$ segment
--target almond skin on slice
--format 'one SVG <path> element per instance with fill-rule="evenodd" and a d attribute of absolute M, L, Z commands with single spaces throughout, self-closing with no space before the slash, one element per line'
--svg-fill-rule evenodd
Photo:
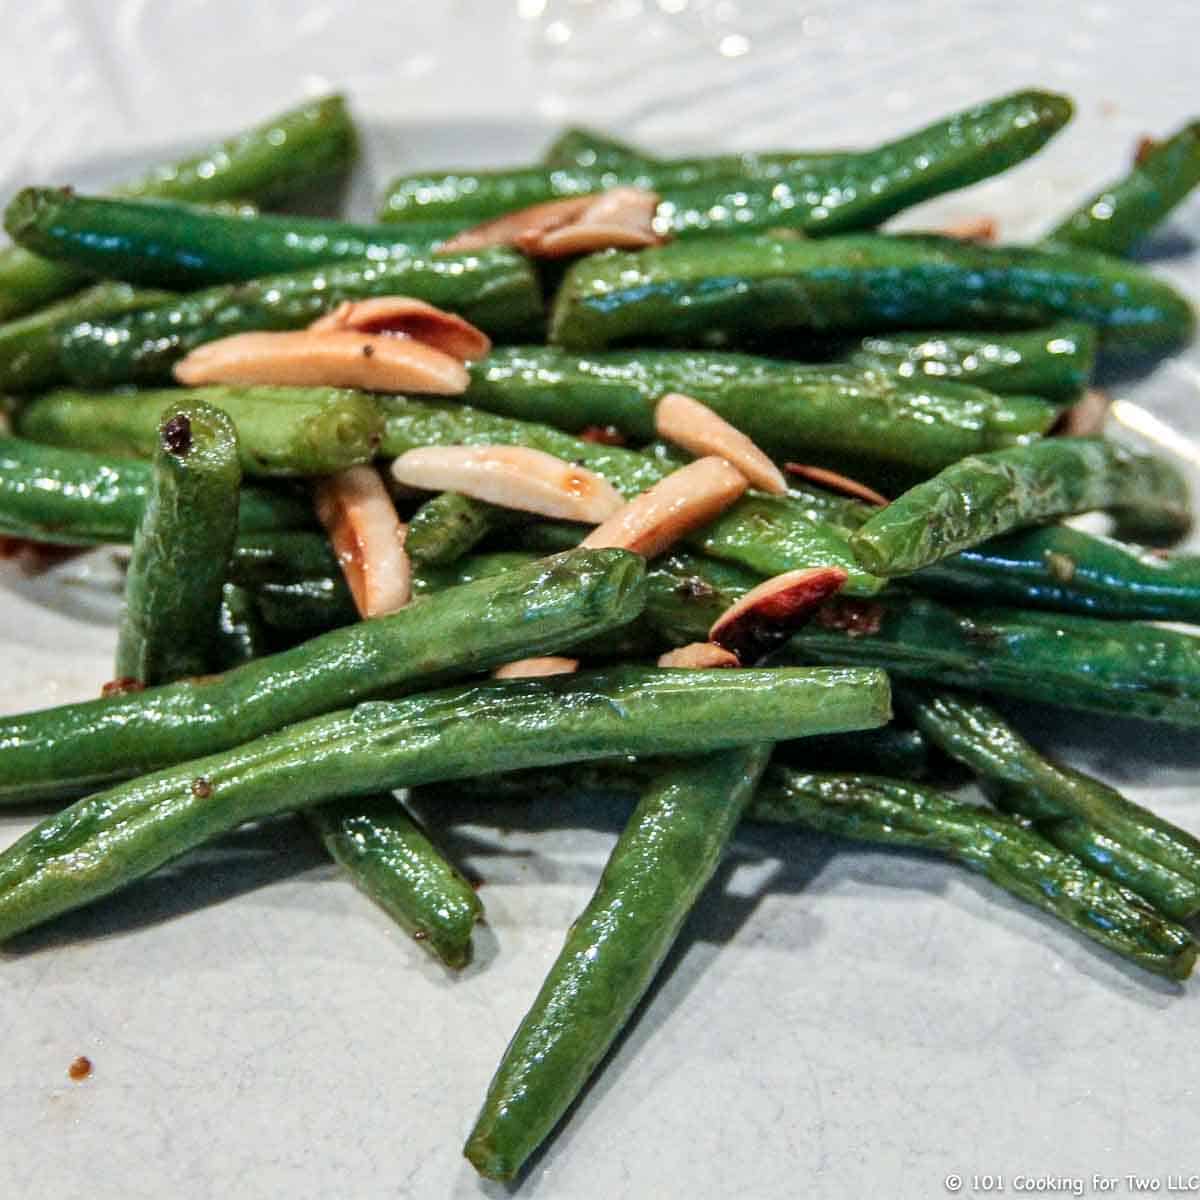
<path fill-rule="evenodd" d="M 721 615 L 710 630 L 709 639 L 735 654 L 741 662 L 753 661 L 782 641 L 811 618 L 823 602 L 840 589 L 847 579 L 847 573 L 839 568 L 827 566 L 797 570 L 776 576 L 755 587 Z"/>
<path fill-rule="evenodd" d="M 738 656 L 725 648 L 712 642 L 695 642 L 665 653 L 657 659 L 657 667 L 664 668 L 701 669 L 734 668 L 741 666 Z"/>
<path fill-rule="evenodd" d="M 255 332 L 239 334 L 200 345 L 175 365 L 173 374 L 179 383 L 189 386 L 212 384 L 351 387 L 374 391 L 458 395 L 466 391 L 471 378 L 460 360 L 411 338 L 368 334 L 349 330 L 325 332 L 301 331 L 285 332 Z"/>
<path fill-rule="evenodd" d="M 748 437 L 704 404 L 680 393 L 669 393 L 660 400 L 655 410 L 655 424 L 658 435 L 698 455 L 714 455 L 725 459 L 740 471 L 755 487 L 772 494 L 785 494 L 787 489 L 784 476 L 767 455 Z"/>
<path fill-rule="evenodd" d="M 543 677 L 573 673 L 578 669 L 579 661 L 571 658 L 558 656 L 543 656 L 519 660 L 502 665 L 492 672 L 492 677 L 498 679 L 526 678 Z"/>
<path fill-rule="evenodd" d="M 402 296 L 387 296 L 358 301 L 345 301 L 307 327 L 310 331 L 324 333 L 348 330 L 368 334 L 385 334 L 409 337 L 463 362 L 485 357 L 491 349 L 491 341 L 483 332 L 461 317 L 414 298 Z"/>
<path fill-rule="evenodd" d="M 453 491 L 507 508 L 535 513 L 552 518 L 595 524 L 617 512 L 624 504 L 619 493 L 600 475 L 541 451 L 523 447 L 486 445 L 480 446 L 432 446 L 409 450 L 393 462 L 393 477 L 401 484 L 431 491 Z"/>
<path fill-rule="evenodd" d="M 654 192 L 632 187 L 616 187 L 594 197 L 582 211 L 562 225 L 528 234 L 517 240 L 516 246 L 533 257 L 554 258 L 590 253 L 605 249 L 637 249 L 660 244 L 666 239 L 654 231 L 653 220 L 661 198 Z"/>
<path fill-rule="evenodd" d="M 787 472 L 842 494 L 879 507 L 886 507 L 889 502 L 887 498 L 865 484 L 837 472 L 813 465 L 788 462 L 784 465 Z"/>
<path fill-rule="evenodd" d="M 1103 432 L 1112 402 L 1112 398 L 1106 391 L 1096 388 L 1088 388 L 1080 400 L 1061 414 L 1051 431 L 1054 436 L 1093 436 Z"/>
<path fill-rule="evenodd" d="M 939 231 L 943 236 L 971 242 L 993 243 L 997 240 L 999 231 L 998 221 L 992 217 L 980 215 L 959 220 L 945 226 Z"/>
<path fill-rule="evenodd" d="M 400 520 L 382 479 L 373 467 L 355 466 L 318 481 L 316 488 L 316 509 L 319 520 L 329 534 L 336 555 L 360 615 L 366 618 L 384 615 L 404 607 L 411 600 L 411 566 L 404 544 L 408 528 Z"/>
<path fill-rule="evenodd" d="M 562 226 L 584 212 L 597 194 L 587 194 L 540 203 L 494 218 L 459 233 L 438 246 L 435 253 L 440 255 L 463 253 L 500 245 L 516 245 L 521 238 L 535 235 Z"/>
<path fill-rule="evenodd" d="M 625 505 L 579 543 L 583 548 L 624 548 L 651 558 L 663 552 L 688 533 L 710 522 L 743 495 L 750 483 L 745 476 L 722 457 L 704 457 L 675 471 Z"/>

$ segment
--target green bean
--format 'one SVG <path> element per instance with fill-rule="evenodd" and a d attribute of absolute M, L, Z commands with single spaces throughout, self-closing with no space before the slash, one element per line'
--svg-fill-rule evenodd
<path fill-rule="evenodd" d="M 760 744 L 666 768 L 645 792 L 612 851 L 593 897 L 571 926 L 565 942 L 536 999 L 514 1035 L 493 1078 L 463 1153 L 483 1176 L 510 1180 L 560 1121 L 628 1020 L 653 980 L 696 901 L 711 878 L 770 758 L 770 746 Z"/>
<path fill-rule="evenodd" d="M 255 602 L 265 624 L 275 639 L 277 649 L 289 648 L 305 640 L 354 624 L 361 619 L 344 577 L 340 573 L 336 575 L 283 581 L 266 580 L 252 588 Z"/>
<path fill-rule="evenodd" d="M 1050 430 L 1059 413 L 1055 407 L 1031 396 L 997 396 L 970 386 L 927 379 L 903 380 L 876 370 L 839 366 L 809 366 L 740 354 L 688 351 L 613 351 L 582 356 L 552 347 L 503 347 L 471 366 L 472 383 L 465 397 L 469 403 L 506 416 L 551 424 L 574 432 L 589 426 L 613 426 L 637 440 L 655 436 L 654 409 L 664 394 L 680 391 L 703 402 L 778 458 L 814 456 L 861 470 L 863 464 L 927 474 L 970 454 L 1022 442 Z"/>
<path fill-rule="evenodd" d="M 1106 350 L 1157 354 L 1189 340 L 1195 315 L 1189 302 L 1165 282 L 1132 265 L 1089 251 L 985 246 L 932 235 L 859 234 L 813 240 L 731 237 L 701 244 L 679 242 L 637 252 L 608 252 L 579 260 L 567 272 L 551 314 L 550 341 L 586 352 L 624 343 L 669 340 L 679 344 L 733 347 L 772 333 L 968 327 L 1005 328 L 1040 325 L 1066 318 L 1097 326 Z"/>
<path fill-rule="evenodd" d="M 1118 622 L 1064 614 L 986 607 L 946 606 L 924 597 L 885 594 L 874 601 L 833 601 L 787 645 L 789 654 L 807 660 L 884 666 L 896 677 L 1031 700 L 1070 708 L 1191 726 L 1200 725 L 1200 639 L 1174 630 L 1135 622 Z"/>
<path fill-rule="evenodd" d="M 1200 121 L 1192 121 L 1166 140 L 1152 144 L 1127 175 L 1110 184 L 1071 213 L 1046 236 L 1048 242 L 1120 255 L 1128 254 L 1143 237 L 1163 221 L 1200 181 Z"/>
<path fill-rule="evenodd" d="M 1200 556 L 1183 554 L 1166 556 L 1058 524 L 1011 533 L 959 552 L 910 576 L 905 582 L 923 590 L 988 603 L 1051 609 L 1117 619 L 1179 621 L 1200 624 Z"/>
<path fill-rule="evenodd" d="M 458 313 L 496 337 L 527 335 L 543 321 L 540 288 L 529 261 L 502 246 L 468 255 L 420 255 L 383 262 L 348 261 L 211 288 L 181 296 L 178 300 L 117 319 L 81 321 L 62 338 L 60 361 L 65 379 L 91 387 L 169 380 L 172 363 L 200 344 L 242 331 L 300 329 L 343 301 L 398 294 L 414 297 Z"/>
<path fill-rule="evenodd" d="M 649 162 L 588 168 L 555 166 L 491 172 L 461 171 L 403 177 L 391 183 L 380 216 L 389 221 L 454 219 L 468 224 L 559 197 L 593 193 L 622 183 L 649 188 L 663 195 L 655 221 L 676 236 L 783 227 L 818 233 L 873 226 L 915 203 L 988 177 L 1034 154 L 1071 117 L 1071 105 L 1065 98 L 1032 90 L 995 99 L 889 143 L 856 153 L 833 153 L 791 162 L 774 157 L 758 164 L 752 155 L 726 160 L 744 173 L 736 178 L 715 177 L 712 162 Z"/>
<path fill-rule="evenodd" d="M 243 469 L 248 476 L 262 477 L 330 474 L 374 458 L 382 433 L 382 418 L 371 395 L 347 389 L 287 387 L 239 387 L 213 386 L 188 389 L 188 394 L 226 413 L 237 427 Z M 158 414 L 180 394 L 178 389 L 150 389 L 110 393 L 59 390 L 31 399 L 16 416 L 16 432 L 34 441 L 87 450 L 116 457 L 149 457 L 156 451 Z"/>
<path fill-rule="evenodd" d="M 59 365 L 59 343 L 67 330 L 84 319 L 114 317 L 165 303 L 172 298 L 168 292 L 137 289 L 126 283 L 107 282 L 95 285 L 73 296 L 23 317 L 0 325 L 0 390 L 10 392 L 33 392 L 52 386 L 61 376 Z"/>
<path fill-rule="evenodd" d="M 450 968 L 463 968 L 471 961 L 471 933 L 484 909 L 471 885 L 437 849 L 427 835 L 390 793 L 328 802 L 311 809 L 308 814 L 330 856 L 345 869 L 355 883 L 394 920 Z"/>
<path fill-rule="evenodd" d="M 365 621 L 209 679 L 190 681 L 0 719 L 0 800 L 19 800 L 133 775 L 235 745 L 286 725 L 365 698 L 394 694 L 487 669 L 525 656 L 554 652 L 581 638 L 621 626 L 638 615 L 644 600 L 643 563 L 634 555 L 620 551 L 576 551 L 433 596 L 388 616 Z"/>
<path fill-rule="evenodd" d="M 445 492 L 433 497 L 420 506 L 409 521 L 405 546 L 413 562 L 418 564 L 439 565 L 453 562 L 469 552 L 505 519 L 505 510 L 457 493 Z"/>
<path fill-rule="evenodd" d="M 333 95 L 313 100 L 180 162 L 159 166 L 117 190 L 124 195 L 210 203 L 226 200 L 251 200 L 267 205 L 310 192 L 324 181 L 342 174 L 357 155 L 357 137 L 341 96 Z M 67 267 L 41 259 L 18 247 L 0 249 L 0 321 L 38 308 L 84 285 L 87 277 Z"/>
<path fill-rule="evenodd" d="M 1198 950 L 1187 930 L 1162 916 L 1137 895 L 1095 873 L 1092 869 L 1010 817 L 959 802 L 930 788 L 879 777 L 859 775 L 826 775 L 771 768 L 750 812 L 755 819 L 784 824 L 798 824 L 832 834 L 894 846 L 908 846 L 946 855 L 981 874 L 1016 897 L 1066 922 L 1079 932 L 1149 971 L 1179 980 L 1189 977 Z"/>
<path fill-rule="evenodd" d="M 1074 322 L 1064 322 L 1041 329 L 1005 333 L 942 332 L 869 335 L 845 351 L 848 362 L 855 366 L 885 371 L 905 379 L 931 379 L 969 383 L 999 394 L 1035 394 L 1058 402 L 1074 402 L 1088 381 L 1094 368 L 1098 339 L 1094 327 Z"/>
<path fill-rule="evenodd" d="M 532 680 L 503 680 L 464 685 L 393 701 L 377 701 L 309 720 L 247 742 L 244 727 L 237 748 L 180 764 L 83 799 L 40 824 L 0 855 L 0 940 L 114 891 L 222 832 L 275 813 L 305 809 L 328 799 L 475 775 L 483 762 L 493 771 L 626 754 L 695 754 L 808 734 L 878 726 L 890 716 L 888 684 L 883 673 L 850 669 L 687 672 L 626 668 Z M 428 612 L 438 601 L 433 598 L 415 608 Z M 470 633 L 464 623 L 453 640 Z"/>
<path fill-rule="evenodd" d="M 653 157 L 617 137 L 585 127 L 574 126 L 564 128 L 543 154 L 542 161 L 548 167 L 584 168 L 616 168 L 636 162 L 654 162 Z"/>
<path fill-rule="evenodd" d="M 3 226 L 15 242 L 28 250 L 91 275 L 153 285 L 185 289 L 246 280 L 270 274 L 308 270 L 333 261 L 406 259 L 430 253 L 455 227 L 406 226 L 401 234 L 391 227 L 294 216 L 248 216 L 179 203 L 84 196 L 67 189 L 25 188 L 6 207 Z"/>
<path fill-rule="evenodd" d="M 150 487 L 151 465 L 136 461 L 116 461 L 81 451 L 44 446 L 24 439 L 0 436 L 0 533 L 63 544 L 130 543 L 143 512 Z M 311 501 L 292 492 L 256 487 L 242 488 L 238 527 L 245 533 L 309 528 L 313 524 Z"/>
<path fill-rule="evenodd" d="M 907 574 L 1008 531 L 1059 516 L 1098 510 L 1138 510 L 1146 523 L 1183 533 L 1191 523 L 1186 482 L 1167 461 L 1100 438 L 1057 438 L 965 458 L 900 496 L 851 535 L 850 543 L 859 560 L 873 573 L 888 576 Z"/>
<path fill-rule="evenodd" d="M 125 600 L 117 643 L 115 677 L 135 679 L 144 685 L 167 684 L 184 677 L 208 674 L 217 668 L 223 583 L 236 535 L 238 496 L 241 480 L 236 429 L 227 415 L 200 400 L 176 396 L 176 402 L 162 411 L 150 494 L 135 536 L 125 587 Z"/>
<path fill-rule="evenodd" d="M 449 404 L 386 396 L 379 398 L 386 422 L 381 454 L 395 457 L 410 449 L 426 445 L 497 444 L 531 446 L 597 471 L 627 498 L 640 493 L 675 469 L 684 459 L 659 447 L 649 454 L 581 440 L 548 427 L 484 413 L 458 403 Z M 711 526 L 692 535 L 688 542 L 718 557 L 742 561 L 768 575 L 815 565 L 840 566 L 849 573 L 843 590 L 850 594 L 874 594 L 881 582 L 861 569 L 840 530 L 808 518 L 804 505 L 785 498 L 751 494 L 730 509 Z"/>
<path fill-rule="evenodd" d="M 985 704 L 946 692 L 905 692 L 904 708 L 930 741 L 978 774 L 982 788 L 1003 810 L 1030 820 L 1041 835 L 1064 851 L 1070 852 L 1097 872 L 1136 892 L 1164 914 L 1175 919 L 1187 919 L 1200 911 L 1200 841 L 1094 778 L 1049 762 L 997 713 Z"/>
<path fill-rule="evenodd" d="M 268 634 L 255 598 L 248 590 L 232 583 L 225 583 L 222 592 L 217 639 L 216 668 L 220 671 L 225 671 L 268 653 Z"/>
<path fill-rule="evenodd" d="M 340 566 L 325 533 L 317 530 L 295 530 L 241 535 L 235 545 L 230 567 L 230 577 L 236 584 L 253 589 L 263 582 L 288 582 L 299 579 L 341 575 Z"/>

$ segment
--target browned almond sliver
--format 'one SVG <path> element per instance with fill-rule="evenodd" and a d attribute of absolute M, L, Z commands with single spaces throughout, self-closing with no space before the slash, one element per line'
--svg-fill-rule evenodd
<path fill-rule="evenodd" d="M 709 631 L 710 640 L 737 655 L 741 662 L 753 661 L 782 641 L 812 617 L 823 602 L 839 590 L 847 579 L 847 573 L 840 568 L 825 566 L 788 572 L 767 580 L 750 591 L 721 615 Z"/>
<path fill-rule="evenodd" d="M 1104 390 L 1096 388 L 1088 388 L 1081 399 L 1074 405 L 1064 410 L 1055 423 L 1052 432 L 1054 436 L 1092 436 L 1103 432 L 1112 402 L 1111 396 Z"/>
<path fill-rule="evenodd" d="M 653 221 L 659 202 L 658 194 L 633 187 L 617 187 L 594 197 L 581 212 L 560 226 L 527 234 L 515 242 L 520 249 L 534 257 L 553 258 L 590 253 L 605 249 L 637 249 L 660 244 L 665 240 L 654 230 Z"/>
<path fill-rule="evenodd" d="M 327 332 L 302 331 L 286 332 L 257 332 L 238 334 L 199 346 L 173 367 L 177 382 L 190 386 L 219 383 L 249 385 L 353 387 L 372 391 L 460 395 L 468 388 L 470 376 L 460 360 L 411 338 L 368 334 L 348 330 Z"/>
<path fill-rule="evenodd" d="M 452 491 L 501 506 L 554 518 L 594 524 L 603 521 L 622 507 L 622 497 L 605 479 L 591 471 L 541 451 L 523 447 L 486 445 L 482 446 L 434 446 L 409 450 L 393 462 L 393 477 L 401 484 L 431 491 Z"/>
<path fill-rule="evenodd" d="M 981 215 L 966 218 L 953 222 L 941 228 L 940 232 L 943 236 L 966 241 L 990 243 L 995 242 L 998 236 L 998 223 L 995 218 Z"/>
<path fill-rule="evenodd" d="M 655 410 L 655 427 L 660 436 L 698 455 L 714 455 L 725 459 L 745 475 L 752 485 L 773 494 L 785 494 L 787 489 L 784 476 L 768 456 L 748 437 L 701 402 L 680 393 L 670 393 L 660 400 Z"/>
<path fill-rule="evenodd" d="M 740 661 L 736 654 L 712 642 L 695 642 L 665 653 L 657 660 L 657 667 L 664 668 L 701 669 L 735 668 L 740 666 Z"/>
<path fill-rule="evenodd" d="M 346 301 L 308 326 L 310 331 L 325 333 L 347 330 L 363 333 L 406 336 L 464 362 L 483 358 L 491 350 L 491 343 L 486 334 L 458 315 L 444 311 L 414 297 L 388 296 L 358 301 Z"/>
<path fill-rule="evenodd" d="M 865 484 L 839 473 L 813 465 L 788 462 L 784 466 L 788 472 L 839 493 L 881 507 L 886 507 L 889 503 L 888 499 Z"/>
<path fill-rule="evenodd" d="M 579 544 L 585 548 L 624 548 L 651 558 L 658 555 L 688 533 L 710 522 L 743 495 L 750 483 L 745 476 L 722 458 L 710 456 L 697 460 L 674 472 L 621 508 Z"/>
<path fill-rule="evenodd" d="M 380 616 L 405 607 L 411 598 L 411 567 L 404 545 L 407 528 L 400 520 L 382 479 L 373 467 L 355 466 L 318 481 L 316 489 L 316 507 L 318 518 L 329 534 L 336 555 L 360 615 L 366 618 Z"/>
<path fill-rule="evenodd" d="M 523 238 L 551 230 L 565 224 L 584 212 L 595 197 L 594 193 L 544 202 L 491 219 L 458 234 L 439 245 L 435 251 L 437 255 L 464 253 L 499 245 L 516 245 Z"/>
<path fill-rule="evenodd" d="M 552 656 L 526 658 L 502 665 L 492 672 L 493 677 L 497 679 L 527 678 L 544 677 L 572 673 L 578 670 L 579 661 L 568 657 Z"/>

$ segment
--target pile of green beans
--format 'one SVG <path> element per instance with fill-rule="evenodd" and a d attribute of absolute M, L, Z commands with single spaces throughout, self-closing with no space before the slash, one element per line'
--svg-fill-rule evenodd
<path fill-rule="evenodd" d="M 1072 115 L 1066 98 L 1033 89 L 997 98 L 881 146 L 670 156 L 580 126 L 564 130 L 536 165 L 409 175 L 390 184 L 376 224 L 257 210 L 311 197 L 353 163 L 358 137 L 341 97 L 325 97 L 99 197 L 42 185 L 8 198 L 4 225 L 18 245 L 0 252 L 0 536 L 69 546 L 130 545 L 113 679 L 98 698 L 0 718 L 0 806 L 44 805 L 53 811 L 0 855 L 0 943 L 115 892 L 240 824 L 297 811 L 343 875 L 450 971 L 467 965 L 485 904 L 438 834 L 463 811 L 607 792 L 633 805 L 596 886 L 502 1058 L 464 1151 L 481 1175 L 512 1180 L 559 1125 L 639 1004 L 743 821 L 943 855 L 1131 963 L 1174 981 L 1191 974 L 1198 946 L 1182 923 L 1200 914 L 1200 839 L 1034 746 L 991 697 L 1191 728 L 1200 727 L 1200 635 L 1154 622 L 1200 626 L 1200 555 L 1145 549 L 1179 543 L 1192 525 L 1187 482 L 1172 461 L 1104 435 L 1062 436 L 1103 358 L 1153 359 L 1188 341 L 1196 324 L 1191 302 L 1129 255 L 1200 182 L 1200 125 L 1186 124 L 1027 247 L 880 231 L 881 222 L 920 201 L 983 180 L 1035 154 Z M 372 566 L 357 510 L 329 515 L 337 483 L 322 483 L 319 525 L 312 484 L 347 470 L 346 485 L 422 447 L 497 446 L 534 449 L 595 473 L 632 501 L 691 461 L 657 411 L 667 393 L 690 395 L 788 471 L 786 494 L 751 490 L 650 562 L 625 549 L 579 549 L 590 529 L 448 492 L 419 494 L 395 484 L 380 528 L 403 543 L 412 595 L 388 615 L 361 618 L 348 579 Z M 422 300 L 476 323 L 496 344 L 468 368 L 464 395 L 435 398 L 316 386 L 173 386 L 173 365 L 197 346 L 237 332 L 300 330 L 341 303 L 400 295 Z M 447 237 L 516 210 L 618 187 L 653 189 L 655 246 L 537 265 L 516 244 L 442 254 Z M 832 568 L 846 576 L 839 594 L 785 620 L 767 656 L 722 670 L 653 666 L 663 652 L 722 636 L 713 624 L 752 590 L 782 574 Z M 502 665 L 568 654 L 582 669 L 546 678 L 487 678 Z M 1061 523 L 1085 513 L 1105 513 L 1129 544 Z M 767 624 L 779 618 L 781 582 L 756 611 Z M 990 806 L 950 794 L 972 779 Z"/>

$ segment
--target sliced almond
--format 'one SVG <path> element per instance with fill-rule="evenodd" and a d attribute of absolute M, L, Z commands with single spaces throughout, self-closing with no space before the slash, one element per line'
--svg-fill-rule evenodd
<path fill-rule="evenodd" d="M 847 496 L 881 507 L 886 507 L 889 502 L 887 498 L 865 484 L 839 473 L 813 465 L 788 462 L 784 465 L 787 472 Z"/>
<path fill-rule="evenodd" d="M 847 580 L 847 573 L 839 567 L 825 566 L 788 572 L 767 580 L 750 591 L 721 615 L 709 631 L 710 640 L 737 655 L 740 661 L 752 661 L 785 639 L 813 616 L 822 603 L 839 590 Z"/>
<path fill-rule="evenodd" d="M 725 459 L 745 475 L 752 485 L 773 494 L 785 494 L 787 489 L 784 476 L 768 456 L 748 437 L 703 403 L 683 394 L 671 393 L 661 399 L 655 409 L 655 427 L 660 436 L 698 455 L 714 455 Z"/>
<path fill-rule="evenodd" d="M 362 333 L 406 336 L 464 362 L 483 358 L 492 349 L 488 336 L 457 314 L 450 313 L 415 298 L 400 296 L 387 296 L 358 301 L 346 301 L 308 326 L 310 331 L 324 333 L 348 330 Z"/>
<path fill-rule="evenodd" d="M 579 544 L 586 548 L 625 548 L 651 558 L 658 555 L 692 530 L 706 525 L 743 495 L 750 481 L 723 458 L 711 456 L 699 459 L 675 471 L 622 507 Z"/>
<path fill-rule="evenodd" d="M 300 331 L 286 332 L 256 332 L 239 334 L 200 345 L 174 366 L 174 378 L 183 385 L 218 384 L 350 387 L 376 391 L 461 395 L 467 388 L 471 378 L 460 360 L 411 338 L 368 334 L 349 330 L 326 332 Z"/>
<path fill-rule="evenodd" d="M 941 228 L 940 232 L 943 236 L 966 241 L 989 243 L 995 242 L 998 237 L 998 222 L 992 217 L 980 215 L 961 219 Z"/>
<path fill-rule="evenodd" d="M 593 199 L 580 213 L 560 226 L 527 235 L 515 242 L 518 247 L 534 257 L 553 258 L 590 253 L 605 249 L 637 249 L 662 243 L 664 239 L 654 230 L 653 221 L 659 202 L 658 194 L 631 186 L 609 189 Z"/>
<path fill-rule="evenodd" d="M 579 661 L 572 658 L 556 656 L 544 656 L 523 659 L 505 664 L 495 669 L 492 673 L 493 678 L 503 679 L 545 677 L 573 673 L 579 668 Z"/>
<path fill-rule="evenodd" d="M 533 205 L 484 222 L 460 233 L 440 244 L 436 251 L 438 255 L 464 253 L 499 245 L 516 245 L 520 239 L 559 227 L 583 213 L 596 195 L 586 194 Z"/>
<path fill-rule="evenodd" d="M 404 545 L 408 527 L 400 521 L 382 478 L 373 467 L 355 466 L 318 481 L 316 488 L 316 507 L 318 518 L 329 534 L 334 550 L 359 612 L 365 618 L 380 616 L 403 608 L 411 600 L 411 567 Z"/>
<path fill-rule="evenodd" d="M 701 669 L 735 668 L 740 666 L 740 661 L 736 654 L 712 642 L 695 642 L 663 654 L 657 661 L 657 667 L 664 668 Z"/>
<path fill-rule="evenodd" d="M 1063 411 L 1053 427 L 1053 434 L 1059 436 L 1093 436 L 1103 432 L 1112 402 L 1111 396 L 1104 390 L 1096 388 L 1088 388 L 1081 399 L 1074 405 Z"/>
<path fill-rule="evenodd" d="M 394 478 L 402 484 L 432 491 L 452 491 L 497 505 L 554 518 L 594 524 L 603 521 L 621 508 L 623 502 L 619 493 L 605 479 L 591 471 L 544 452 L 523 447 L 488 445 L 480 446 L 436 446 L 413 449 L 396 458 L 392 469 Z"/>

